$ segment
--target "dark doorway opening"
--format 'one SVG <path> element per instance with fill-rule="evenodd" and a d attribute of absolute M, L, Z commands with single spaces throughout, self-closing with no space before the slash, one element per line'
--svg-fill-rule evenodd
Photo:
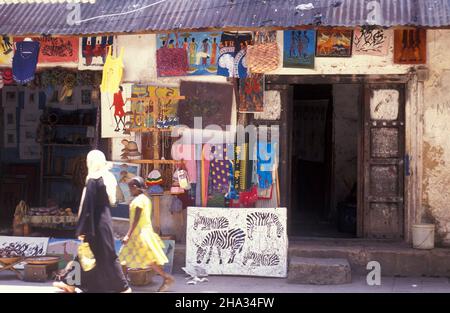
<path fill-rule="evenodd" d="M 347 238 L 356 236 L 358 145 L 360 90 L 360 84 L 325 84 L 313 85 L 303 84 L 294 86 L 293 100 L 292 145 L 292 182 L 291 203 L 292 207 L 291 218 L 291 235 L 303 237 L 314 237 Z"/>

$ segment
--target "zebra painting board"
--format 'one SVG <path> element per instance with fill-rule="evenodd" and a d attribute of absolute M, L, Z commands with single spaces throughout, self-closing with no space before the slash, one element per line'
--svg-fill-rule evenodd
<path fill-rule="evenodd" d="M 287 258 L 288 244 L 286 227 L 287 219 L 287 208 L 212 208 L 188 207 L 187 226 L 186 267 L 191 270 L 199 266 L 205 269 L 209 275 L 233 275 L 275 277 L 287 277 Z"/>

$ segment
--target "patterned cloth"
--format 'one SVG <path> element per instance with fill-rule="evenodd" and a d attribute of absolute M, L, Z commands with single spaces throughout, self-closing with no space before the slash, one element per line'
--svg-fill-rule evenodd
<path fill-rule="evenodd" d="M 149 198 L 145 195 L 141 194 L 132 201 L 130 205 L 130 222 L 134 221 L 136 210 L 139 206 L 142 210 L 139 221 L 129 240 L 128 244 L 123 245 L 119 253 L 119 258 L 121 262 L 126 262 L 128 268 L 147 268 L 151 264 L 163 265 L 169 262 L 168 259 L 163 250 L 164 244 L 160 237 L 153 230 L 151 218 L 151 203 Z"/>
<path fill-rule="evenodd" d="M 216 145 L 212 147 L 211 151 L 213 154 L 214 158 L 210 165 L 211 189 L 213 193 L 222 193 L 224 194 L 228 192 L 230 183 L 229 178 L 229 172 L 231 164 L 226 155 L 227 149 L 226 145 Z"/>
<path fill-rule="evenodd" d="M 259 181 L 259 187 L 263 189 L 268 189 L 272 185 L 273 181 L 272 177 L 272 173 L 274 165 L 273 154 L 272 152 L 273 146 L 271 143 L 263 142 L 258 142 L 258 166 L 257 170 Z"/>

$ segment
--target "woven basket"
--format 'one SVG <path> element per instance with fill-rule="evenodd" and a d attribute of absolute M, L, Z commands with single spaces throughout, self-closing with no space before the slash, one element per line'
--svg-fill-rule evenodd
<path fill-rule="evenodd" d="M 153 271 L 149 269 L 128 269 L 128 277 L 131 285 L 138 286 L 143 286 L 148 285 L 152 283 L 152 279 L 154 275 Z"/>
<path fill-rule="evenodd" d="M 277 42 L 273 41 L 274 42 L 264 42 L 256 43 L 247 47 L 247 65 L 250 73 L 264 73 L 272 71 L 277 69 L 279 65 L 280 53 Z"/>

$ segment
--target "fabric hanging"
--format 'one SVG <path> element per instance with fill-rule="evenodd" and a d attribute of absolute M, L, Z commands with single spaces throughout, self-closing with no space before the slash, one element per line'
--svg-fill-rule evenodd
<path fill-rule="evenodd" d="M 234 77 L 243 78 L 247 77 L 247 73 L 246 56 L 247 46 L 251 44 L 253 38 L 252 34 L 227 33 L 223 33 L 221 37 L 221 48 L 219 52 L 218 69 L 216 74 L 227 77 Z"/>
<path fill-rule="evenodd" d="M 16 50 L 13 58 L 12 69 L 13 73 L 13 77 L 16 82 L 20 84 L 26 84 L 34 80 L 35 76 L 36 69 L 38 61 L 38 57 L 40 48 L 40 43 L 37 41 L 23 41 L 16 43 Z"/>
<path fill-rule="evenodd" d="M 108 92 L 113 94 L 116 93 L 119 88 L 122 79 L 123 71 L 123 56 L 124 48 L 121 48 L 120 54 L 116 59 L 112 55 L 112 49 L 110 45 L 108 48 L 108 54 L 103 69 L 103 73 L 102 82 L 100 86 L 101 92 Z"/>
<path fill-rule="evenodd" d="M 204 144 L 201 159 L 201 173 L 200 177 L 201 181 L 201 203 L 203 207 L 207 207 L 208 193 L 208 182 L 210 167 L 210 158 L 209 160 L 211 148 L 212 147 L 208 144 Z"/>
<path fill-rule="evenodd" d="M 228 192 L 229 186 L 229 172 L 231 164 L 226 155 L 227 153 L 227 145 L 214 145 L 211 151 L 214 157 L 213 161 L 211 163 L 210 168 L 210 172 L 212 192 L 220 193 L 224 194 Z"/>
<path fill-rule="evenodd" d="M 273 182 L 272 173 L 274 165 L 273 154 L 273 146 L 271 143 L 263 142 L 258 142 L 258 166 L 257 171 L 259 180 L 258 183 L 260 188 L 265 189 L 269 188 Z"/>

